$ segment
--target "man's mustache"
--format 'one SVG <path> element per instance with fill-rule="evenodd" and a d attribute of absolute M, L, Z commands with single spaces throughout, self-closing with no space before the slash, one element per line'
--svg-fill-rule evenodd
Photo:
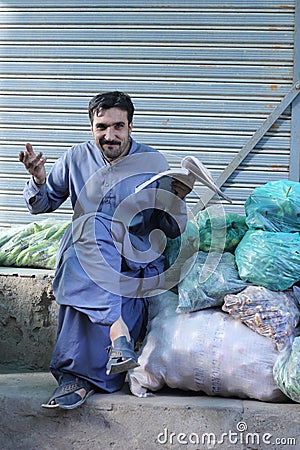
<path fill-rule="evenodd" d="M 117 140 L 107 140 L 103 138 L 99 140 L 99 142 L 101 146 L 106 145 L 121 145 L 121 142 Z"/>

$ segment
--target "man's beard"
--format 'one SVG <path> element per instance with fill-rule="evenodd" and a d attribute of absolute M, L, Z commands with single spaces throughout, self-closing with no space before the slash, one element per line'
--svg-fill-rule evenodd
<path fill-rule="evenodd" d="M 102 154 L 103 152 L 104 157 L 110 160 L 113 160 L 118 158 L 129 149 L 130 138 L 126 139 L 128 140 L 122 144 L 120 141 L 116 140 L 111 141 L 107 141 L 103 138 L 99 140 L 99 144 Z M 106 146 L 104 149 L 104 145 Z"/>

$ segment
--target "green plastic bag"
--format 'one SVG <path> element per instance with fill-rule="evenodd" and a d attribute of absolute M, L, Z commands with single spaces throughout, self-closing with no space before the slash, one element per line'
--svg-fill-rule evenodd
<path fill-rule="evenodd" d="M 192 312 L 211 307 L 219 306 L 223 304 L 226 294 L 241 292 L 248 285 L 239 278 L 233 253 L 228 252 L 222 253 L 212 252 L 208 253 L 200 251 L 192 268 L 189 272 L 179 284 L 178 289 L 179 298 L 177 312 Z"/>
<path fill-rule="evenodd" d="M 50 219 L 38 222 L 34 222 L 27 225 L 16 227 L 6 231 L 4 229 L 0 234 L 0 254 L 0 265 L 6 266 L 27 267 L 54 269 L 56 261 L 56 255 L 63 235 L 70 222 L 55 221 Z"/>
<path fill-rule="evenodd" d="M 199 249 L 206 252 L 213 251 L 221 252 L 219 251 L 233 252 L 240 241 L 248 229 L 245 221 L 245 217 L 233 213 L 223 214 L 216 214 L 213 208 L 208 208 L 197 214 L 196 219 L 198 224 L 200 241 L 199 242 Z"/>
<path fill-rule="evenodd" d="M 283 291 L 290 288 L 293 284 L 300 280 L 300 233 L 271 232 L 260 230 L 249 230 L 245 235 L 237 247 L 235 251 L 236 262 L 240 278 L 257 286 L 261 286 L 274 291 Z"/>
<path fill-rule="evenodd" d="M 246 222 L 249 228 L 260 229 L 267 231 L 291 232 L 300 231 L 300 183 L 288 180 L 280 180 L 267 183 L 265 185 L 255 188 L 245 203 Z"/>
<path fill-rule="evenodd" d="M 273 369 L 273 373 L 274 379 L 280 390 L 288 397 L 294 401 L 300 403 L 300 337 L 296 337 L 290 347 L 288 347 L 286 351 L 281 353 L 280 354 L 275 363 Z"/>

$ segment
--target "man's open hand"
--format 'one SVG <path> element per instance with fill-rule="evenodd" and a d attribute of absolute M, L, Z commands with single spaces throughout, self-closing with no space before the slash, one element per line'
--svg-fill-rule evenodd
<path fill-rule="evenodd" d="M 43 157 L 42 151 L 37 154 L 34 152 L 31 144 L 27 142 L 25 152 L 21 151 L 19 154 L 19 161 L 23 163 L 26 169 L 33 177 L 36 184 L 41 184 L 45 183 L 46 179 L 46 172 L 45 168 L 46 158 Z"/>

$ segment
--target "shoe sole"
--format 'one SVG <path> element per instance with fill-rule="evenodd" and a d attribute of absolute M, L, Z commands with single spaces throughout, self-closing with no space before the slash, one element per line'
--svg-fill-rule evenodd
<path fill-rule="evenodd" d="M 139 362 L 138 364 L 134 359 L 129 359 L 127 360 L 119 363 L 113 364 L 112 363 L 108 369 L 107 368 L 106 374 L 108 375 L 120 373 L 133 369 L 140 366 Z"/>
<path fill-rule="evenodd" d="M 72 405 L 65 405 L 57 403 L 53 405 L 45 404 L 40 405 L 44 408 L 49 409 L 58 408 L 63 409 L 67 409 L 69 410 L 74 409 L 80 406 L 86 401 L 88 397 L 94 394 L 95 392 L 94 390 L 90 390 L 83 399 Z"/>

